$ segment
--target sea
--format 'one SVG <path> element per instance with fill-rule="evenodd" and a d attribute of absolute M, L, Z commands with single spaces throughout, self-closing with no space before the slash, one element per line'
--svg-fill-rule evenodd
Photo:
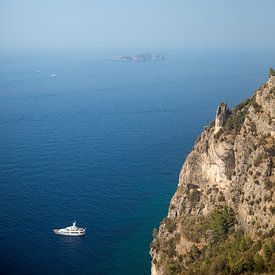
<path fill-rule="evenodd" d="M 178 175 L 186 157 L 204 126 L 209 124 L 214 118 L 219 102 L 226 102 L 232 107 L 250 96 L 268 77 L 269 66 L 275 66 L 275 50 L 259 49 L 250 50 L 236 49 L 162 49 L 160 53 L 166 56 L 166 60 L 159 62 L 111 62 L 106 59 L 117 54 L 137 54 L 145 50 L 122 49 L 40 48 L 12 48 L 0 50 L 0 251 L 0 274 L 65 274 L 128 275 L 150 274 L 150 257 L 149 252 L 153 228 L 158 226 L 167 213 L 170 200 L 177 187 Z M 53 229 L 70 226 L 75 220 L 79 226 L 87 227 L 87 234 L 82 237 L 64 237 L 53 234 Z"/>

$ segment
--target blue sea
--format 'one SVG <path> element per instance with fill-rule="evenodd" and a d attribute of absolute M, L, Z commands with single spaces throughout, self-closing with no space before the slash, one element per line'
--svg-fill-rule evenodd
<path fill-rule="evenodd" d="M 0 49 L 0 227 L 0 274 L 109 274 L 114 275 L 150 273 L 150 263 L 149 248 L 153 230 L 167 213 L 169 202 L 176 189 L 179 172 L 186 156 L 191 149 L 197 136 L 214 117 L 217 105 L 224 100 L 231 107 L 248 97 L 267 79 L 269 67 L 275 64 L 275 50 L 161 50 L 168 59 L 162 62 L 110 62 L 105 59 L 117 54 L 138 54 L 135 50 L 63 49 L 17 49 Z M 71 238 L 54 235 L 51 229 L 69 226 L 75 219 L 79 226 L 87 227 L 87 236 Z"/>

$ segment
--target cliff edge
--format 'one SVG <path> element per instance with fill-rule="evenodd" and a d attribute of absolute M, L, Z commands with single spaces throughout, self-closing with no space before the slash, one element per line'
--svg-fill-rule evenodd
<path fill-rule="evenodd" d="M 275 74 L 271 68 L 269 79 L 252 96 L 230 111 L 226 103 L 221 103 L 218 107 L 215 119 L 199 136 L 191 152 L 187 157 L 180 172 L 178 187 L 171 201 L 167 217 L 161 223 L 159 229 L 154 229 L 150 252 L 152 259 L 151 275 L 176 274 L 223 274 L 262 273 L 275 274 L 275 237 L 274 233 L 275 219 L 275 178 L 274 174 L 275 152 Z"/>

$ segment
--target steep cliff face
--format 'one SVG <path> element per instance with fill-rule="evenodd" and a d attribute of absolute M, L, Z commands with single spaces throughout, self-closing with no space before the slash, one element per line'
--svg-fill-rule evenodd
<path fill-rule="evenodd" d="M 226 248 L 230 243 L 235 241 L 237 232 L 252 246 L 257 242 L 257 247 L 251 252 L 249 247 L 241 255 L 250 251 L 252 259 L 249 268 L 246 263 L 240 264 L 244 270 L 234 266 L 234 263 L 230 264 L 226 253 L 222 263 L 223 269 L 234 273 L 242 273 L 247 267 L 247 271 L 270 272 L 274 269 L 275 251 L 274 245 L 275 205 L 275 198 L 274 194 L 275 184 L 274 167 L 275 159 L 274 155 L 275 133 L 275 76 L 271 75 L 267 83 L 261 86 L 252 97 L 230 110 L 224 102 L 217 109 L 215 121 L 200 134 L 191 152 L 187 157 L 180 173 L 178 187 L 171 201 L 167 217 L 162 222 L 158 230 L 154 230 L 154 238 L 151 244 L 152 268 L 151 275 L 172 274 L 218 274 L 220 270 L 211 263 L 211 254 L 213 258 L 215 253 L 211 250 L 215 245 L 217 250 L 228 241 Z M 265 259 L 264 250 L 269 244 L 270 248 L 270 259 Z"/>

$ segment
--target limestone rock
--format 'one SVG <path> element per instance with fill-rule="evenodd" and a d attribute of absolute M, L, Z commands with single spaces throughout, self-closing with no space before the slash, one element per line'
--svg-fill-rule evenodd
<path fill-rule="evenodd" d="M 215 133 L 218 133 L 219 131 L 224 125 L 227 119 L 230 114 L 230 111 L 228 107 L 227 108 L 227 104 L 222 102 L 218 107 L 216 112 L 215 123 Z"/>
<path fill-rule="evenodd" d="M 270 76 L 269 80 L 259 88 L 251 98 L 240 104 L 230 111 L 225 103 L 221 103 L 218 107 L 215 119 L 215 125 L 205 128 L 198 139 L 191 152 L 187 157 L 179 175 L 178 187 L 171 201 L 168 214 L 161 224 L 158 232 L 151 244 L 152 267 L 151 274 L 156 275 L 162 275 L 167 274 L 167 263 L 176 261 L 184 265 L 187 261 L 187 254 L 194 243 L 198 248 L 206 246 L 210 242 L 211 236 L 207 239 L 194 236 L 190 240 L 187 236 L 190 232 L 184 232 L 184 224 L 194 225 L 198 219 L 203 219 L 216 208 L 228 206 L 235 211 L 237 222 L 236 227 L 241 228 L 255 240 L 261 236 L 274 230 L 275 224 L 274 208 L 275 210 L 275 171 L 274 167 L 275 159 L 275 76 Z"/>

